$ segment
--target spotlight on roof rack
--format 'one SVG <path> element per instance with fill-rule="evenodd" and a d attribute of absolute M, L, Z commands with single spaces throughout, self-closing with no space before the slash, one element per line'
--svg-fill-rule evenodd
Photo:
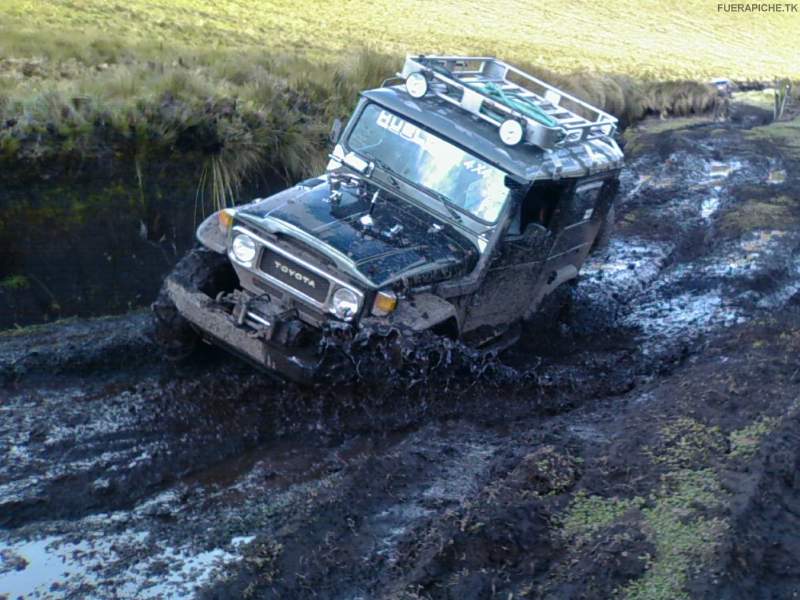
<path fill-rule="evenodd" d="M 428 92 L 428 82 L 424 74 L 420 72 L 414 72 L 407 76 L 405 84 L 407 92 L 414 98 L 421 98 Z"/>
<path fill-rule="evenodd" d="M 521 122 L 515 119 L 507 119 L 500 124 L 499 133 L 500 137 L 503 143 L 509 146 L 517 145 L 523 139 L 524 133 L 524 127 Z"/>

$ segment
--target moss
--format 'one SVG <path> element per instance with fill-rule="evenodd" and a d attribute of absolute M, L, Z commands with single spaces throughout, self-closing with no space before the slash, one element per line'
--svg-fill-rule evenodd
<path fill-rule="evenodd" d="M 572 501 L 562 522 L 563 531 L 566 536 L 581 543 L 590 543 L 596 540 L 602 531 L 620 519 L 628 510 L 637 509 L 642 513 L 644 531 L 655 547 L 655 555 L 647 557 L 647 570 L 644 575 L 616 592 L 623 597 L 638 600 L 674 600 L 688 597 L 685 587 L 691 575 L 711 558 L 727 526 L 723 519 L 708 516 L 709 511 L 719 510 L 723 505 L 725 496 L 718 479 L 712 469 L 676 469 L 665 474 L 657 491 L 648 499 L 638 498 L 604 498 L 579 492 Z"/>
<path fill-rule="evenodd" d="M 23 275 L 16 274 L 3 278 L 5 279 L 0 279 L 0 288 L 3 288 L 7 290 L 21 290 L 30 287 L 30 281 Z"/>
<path fill-rule="evenodd" d="M 579 467 L 579 460 L 569 455 L 558 452 L 554 446 L 546 445 L 525 456 L 514 469 L 513 476 L 524 481 L 525 493 L 530 493 L 534 495 L 556 495 L 562 493 L 573 486 L 578 477 Z"/>
<path fill-rule="evenodd" d="M 669 423 L 660 430 L 658 442 L 645 450 L 654 463 L 663 465 L 672 469 L 691 466 L 700 463 L 706 463 L 715 456 L 720 456 L 728 449 L 725 437 L 717 426 L 709 427 L 693 419 L 686 417 L 681 417 Z"/>
<path fill-rule="evenodd" d="M 720 519 L 703 516 L 702 512 L 721 507 L 724 495 L 718 480 L 711 469 L 675 471 L 666 476 L 656 499 L 652 506 L 643 509 L 646 526 L 656 548 L 655 556 L 650 559 L 646 574 L 621 590 L 623 596 L 631 600 L 675 600 L 689 597 L 685 590 L 690 575 L 710 559 L 727 527 L 726 523 Z"/>
<path fill-rule="evenodd" d="M 753 128 L 743 133 L 748 138 L 754 140 L 760 140 L 773 146 L 777 146 L 788 159 L 800 161 L 800 119 L 797 118 L 791 121 L 779 121 L 763 126 Z"/>
<path fill-rule="evenodd" d="M 644 501 L 639 498 L 626 499 L 614 498 L 606 498 L 594 495 L 590 496 L 582 491 L 576 494 L 562 521 L 563 531 L 566 536 L 586 539 L 613 523 L 629 510 L 640 507 Z"/>
<path fill-rule="evenodd" d="M 777 427 L 782 419 L 771 417 L 761 417 L 749 425 L 740 429 L 734 431 L 729 435 L 730 443 L 730 456 L 734 458 L 746 458 L 752 456 L 758 449 L 762 439 Z"/>
<path fill-rule="evenodd" d="M 738 204 L 732 209 L 727 211 L 721 216 L 718 226 L 721 233 L 731 237 L 740 238 L 743 234 L 758 230 L 775 231 L 783 231 L 796 228 L 800 215 L 796 209 L 796 204 L 789 196 L 780 195 L 772 198 L 753 198 Z"/>

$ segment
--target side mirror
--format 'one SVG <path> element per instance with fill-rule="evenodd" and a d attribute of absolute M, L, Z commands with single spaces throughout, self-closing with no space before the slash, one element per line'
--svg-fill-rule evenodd
<path fill-rule="evenodd" d="M 331 130 L 329 136 L 330 141 L 333 145 L 337 144 L 341 135 L 342 129 L 342 122 L 338 117 L 333 122 Z"/>

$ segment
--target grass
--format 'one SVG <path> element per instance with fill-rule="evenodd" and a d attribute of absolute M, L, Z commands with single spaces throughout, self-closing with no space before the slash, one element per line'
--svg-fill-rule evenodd
<path fill-rule="evenodd" d="M 214 205 L 230 204 L 244 178 L 260 170 L 270 171 L 288 181 L 323 169 L 326 132 L 333 117 L 346 115 L 356 101 L 359 90 L 379 84 L 392 65 L 390 59 L 368 51 L 356 51 L 328 72 L 305 60 L 236 54 L 187 53 L 169 61 L 165 50 L 157 61 L 150 49 L 131 46 L 113 53 L 99 41 L 65 37 L 58 41 L 65 58 L 28 57 L 0 63 L 0 77 L 8 82 L 0 90 L 0 159 L 41 162 L 71 156 L 90 157 L 114 151 L 141 161 L 170 149 L 180 152 L 199 151 L 204 157 L 203 177 L 198 189 L 201 201 L 207 195 Z"/>
<path fill-rule="evenodd" d="M 221 0 L 213 3 L 202 0 L 80 0 L 0 0 L 0 20 L 16 27 L 85 30 L 92 28 L 106 32 L 114 39 L 134 39 L 222 49 L 258 48 L 267 53 L 302 53 L 316 60 L 354 46 L 379 44 L 386 53 L 399 56 L 407 52 L 490 52 L 559 72 L 596 71 L 656 79 L 705 79 L 718 76 L 740 79 L 770 79 L 776 76 L 800 77 L 795 41 L 800 33 L 800 18 L 785 14 L 732 14 L 716 11 L 716 3 L 700 1 L 616 0 L 601 3 L 567 0 L 557 3 L 534 3 L 523 0 L 500 0 L 489 7 L 458 0 L 421 3 L 410 0 L 376 0 L 368 5 L 354 0 L 323 2 L 316 0 Z M 95 51 L 114 51 L 120 42 L 106 42 Z"/>
<path fill-rule="evenodd" d="M 795 161 L 800 161 L 800 119 L 796 119 L 789 121 L 775 122 L 766 126 L 753 128 L 744 134 L 751 139 L 760 140 L 779 149 L 786 158 Z"/>
<path fill-rule="evenodd" d="M 537 8 L 516 0 L 504 0 L 493 7 L 494 19 L 466 4 L 450 0 L 424 5 L 379 0 L 367 6 L 347 0 L 338 3 L 224 0 L 214 3 L 198 0 L 67 1 L 45 0 L 0 0 L 0 159 L 36 165 L 65 157 L 85 158 L 108 153 L 140 161 L 164 151 L 200 150 L 203 166 L 197 201 L 218 207 L 234 201 L 242 181 L 256 172 L 271 172 L 288 182 L 321 171 L 325 161 L 325 137 L 333 117 L 347 117 L 361 90 L 375 86 L 398 70 L 405 51 L 473 52 L 500 55 L 617 115 L 625 125 L 637 121 L 647 114 L 686 115 L 708 112 L 719 102 L 712 87 L 692 80 L 718 75 L 748 79 L 796 75 L 791 46 L 792 21 L 766 16 L 757 28 L 704 7 L 624 0 L 602 4 L 564 2 L 556 9 Z M 632 11 L 644 18 L 631 20 Z M 619 37 L 610 42 L 609 30 Z M 684 41 L 676 50 L 675 38 Z"/>

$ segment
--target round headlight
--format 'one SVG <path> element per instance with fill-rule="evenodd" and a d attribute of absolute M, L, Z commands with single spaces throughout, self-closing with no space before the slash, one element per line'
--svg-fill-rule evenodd
<path fill-rule="evenodd" d="M 233 239 L 232 246 L 232 252 L 236 259 L 243 263 L 248 263 L 252 262 L 256 254 L 256 245 L 252 238 L 244 234 L 239 234 Z"/>
<path fill-rule="evenodd" d="M 336 316 L 344 320 L 351 320 L 358 310 L 358 296 L 352 291 L 345 288 L 340 288 L 333 294 L 332 305 L 333 311 Z"/>
<path fill-rule="evenodd" d="M 500 137 L 503 143 L 510 146 L 518 144 L 523 139 L 524 129 L 522 123 L 514 119 L 506 119 L 501 125 L 499 131 Z"/>
<path fill-rule="evenodd" d="M 414 98 L 421 98 L 428 92 L 428 83 L 426 78 L 423 73 L 416 72 L 410 74 L 406 79 L 405 85 L 408 93 Z"/>

